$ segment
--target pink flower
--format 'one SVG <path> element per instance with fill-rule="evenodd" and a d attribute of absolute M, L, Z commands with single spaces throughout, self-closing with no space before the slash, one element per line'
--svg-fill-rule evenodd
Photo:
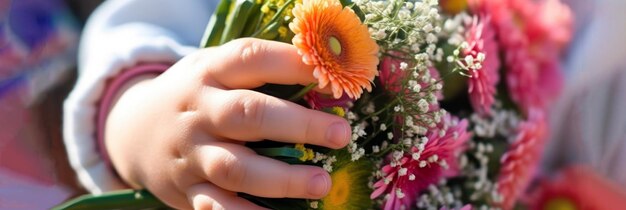
<path fill-rule="evenodd" d="M 407 74 L 411 72 L 410 68 L 413 68 L 413 64 L 409 63 L 405 63 L 403 59 L 404 54 L 400 52 L 390 52 L 389 55 L 383 57 L 380 66 L 379 76 L 378 78 L 380 82 L 384 89 L 393 93 L 398 93 L 401 89 L 405 89 L 407 93 L 410 91 L 409 87 L 403 87 L 403 83 L 407 76 Z M 440 80 L 440 76 L 438 71 L 433 66 L 427 70 L 429 70 L 430 77 L 438 81 Z M 443 91 L 439 91 L 435 93 L 438 100 L 443 100 Z M 419 82 L 422 88 L 426 87 L 430 84 L 420 81 Z"/>
<path fill-rule="evenodd" d="M 534 175 L 540 160 L 547 134 L 547 124 L 545 115 L 540 109 L 530 109 L 527 121 L 520 123 L 517 129 L 517 134 L 513 143 L 509 146 L 508 151 L 501 157 L 501 166 L 498 177 L 497 186 L 498 193 L 502 196 L 503 200 L 495 204 L 504 209 L 511 209 L 518 198 L 525 190 Z"/>
<path fill-rule="evenodd" d="M 546 108 L 551 101 L 559 95 L 563 82 L 562 70 L 556 55 L 552 56 L 552 59 L 547 59 L 543 61 L 539 61 L 535 60 L 533 55 L 528 55 L 523 52 L 516 52 L 520 54 L 510 59 L 512 60 L 508 62 L 509 68 L 506 77 L 508 89 L 512 100 L 515 101 L 524 113 L 528 113 L 529 109 L 533 108 Z M 512 64 L 517 62 L 517 66 Z"/>
<path fill-rule="evenodd" d="M 428 140 L 423 147 L 417 146 L 412 147 L 409 152 L 405 152 L 401 157 L 390 157 L 390 163 L 382 168 L 385 177 L 374 184 L 375 191 L 370 195 L 372 199 L 385 194 L 390 195 L 385 199 L 384 210 L 408 209 L 414 204 L 418 194 L 432 184 L 436 183 L 443 178 L 455 176 L 459 173 L 458 156 L 465 148 L 465 144 L 472 135 L 466 131 L 468 124 L 467 120 L 459 120 L 447 114 L 438 129 L 430 129 L 425 136 Z M 441 135 L 439 131 L 444 131 L 445 135 Z"/>
<path fill-rule="evenodd" d="M 394 93 L 398 93 L 402 87 L 402 80 L 404 80 L 408 71 L 400 68 L 408 68 L 408 63 L 404 63 L 402 58 L 403 54 L 399 52 L 389 52 L 390 55 L 383 56 L 380 66 L 380 70 L 378 78 L 381 84 L 385 89 Z M 407 67 L 403 67 L 404 64 Z"/>
<path fill-rule="evenodd" d="M 511 4 L 513 19 L 510 24 L 515 25 L 524 35 L 524 39 L 509 43 L 506 51 L 507 65 L 509 70 L 506 76 L 508 88 L 512 98 L 521 108 L 524 112 L 528 112 L 531 107 L 545 108 L 559 93 L 563 83 L 563 78 L 559 61 L 561 48 L 571 40 L 571 13 L 568 8 L 556 0 L 546 0 L 538 2 L 511 0 Z"/>
<path fill-rule="evenodd" d="M 348 103 L 354 101 L 346 94 L 344 94 L 338 99 L 333 98 L 333 96 L 329 95 L 322 94 L 315 91 L 309 91 L 304 97 L 305 101 L 308 103 L 311 108 L 311 109 L 320 110 L 325 108 L 340 107 L 344 108 L 344 109 L 348 108 Z"/>
<path fill-rule="evenodd" d="M 571 40 L 571 13 L 568 8 L 556 0 L 529 1 L 525 0 L 471 0 L 470 4 L 474 10 L 491 16 L 493 25 L 497 30 L 500 45 L 503 50 L 505 58 L 507 88 L 512 100 L 516 103 L 525 114 L 532 108 L 544 108 L 559 94 L 563 81 L 559 59 L 561 48 Z"/>
<path fill-rule="evenodd" d="M 498 45 L 495 39 L 495 31 L 491 25 L 489 16 L 482 15 L 479 17 L 474 17 L 472 21 L 467 27 L 467 31 L 465 35 L 466 42 L 469 44 L 469 47 L 464 49 L 462 53 L 463 56 L 472 56 L 475 60 L 479 60 L 479 54 L 482 53 L 484 58 L 480 69 L 470 69 L 469 73 L 471 77 L 469 79 L 469 91 L 470 101 L 475 111 L 483 115 L 490 114 L 492 106 L 495 100 L 496 88 L 499 81 L 499 76 L 498 72 L 500 67 L 500 60 L 498 52 Z"/>
<path fill-rule="evenodd" d="M 588 166 L 573 164 L 561 169 L 557 172 L 556 176 L 552 173 L 550 178 L 544 177 L 538 182 L 538 186 L 533 189 L 525 198 L 528 198 L 528 207 L 531 209 L 585 209 L 590 210 L 614 209 L 618 206 L 621 207 L 626 206 L 626 191 L 620 187 L 616 187 L 617 183 L 600 174 L 592 168 Z"/>
<path fill-rule="evenodd" d="M 571 11 L 566 5 L 557 0 L 545 0 L 538 2 L 537 8 L 539 15 L 535 18 L 530 19 L 531 22 L 526 26 L 526 33 L 532 42 L 549 42 L 556 46 L 560 49 L 571 41 L 572 36 L 573 18 Z"/>

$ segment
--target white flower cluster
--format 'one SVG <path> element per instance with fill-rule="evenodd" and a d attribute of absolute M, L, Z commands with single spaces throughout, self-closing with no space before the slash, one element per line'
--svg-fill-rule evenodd
<path fill-rule="evenodd" d="M 365 129 L 368 125 L 365 121 L 354 126 L 353 127 L 351 140 L 348 145 L 347 148 L 348 151 L 351 155 L 351 159 L 352 161 L 356 161 L 363 157 L 365 154 L 365 149 L 361 147 L 359 147 L 359 143 L 356 141 L 362 138 L 366 137 L 367 133 L 366 134 Z M 370 114 L 374 112 L 374 108 L 373 104 L 369 104 L 367 107 L 363 112 L 367 113 L 371 113 Z"/>
<path fill-rule="evenodd" d="M 474 56 L 462 56 L 461 52 L 472 48 L 465 40 L 465 27 L 468 15 L 462 14 L 451 18 L 441 16 L 438 5 L 438 0 L 352 0 L 365 16 L 364 23 L 368 26 L 370 34 L 380 47 L 381 57 L 388 57 L 397 62 L 388 69 L 392 74 L 400 75 L 399 90 L 391 90 L 381 97 L 388 97 L 389 103 L 383 104 L 365 103 L 357 104 L 358 109 L 348 112 L 346 116 L 352 127 L 352 138 L 347 148 L 353 162 L 365 157 L 390 157 L 384 162 L 398 171 L 395 176 L 386 176 L 381 167 L 373 172 L 373 180 L 382 180 L 385 184 L 389 184 L 400 178 L 412 181 L 419 179 L 411 168 L 402 163 L 402 159 L 411 158 L 418 167 L 427 167 L 435 165 L 445 169 L 450 167 L 445 157 L 423 153 L 431 135 L 428 131 L 439 130 L 434 136 L 444 137 L 460 121 L 456 120 L 445 120 L 448 113 L 438 105 L 442 95 L 443 85 L 437 71 L 433 68 L 435 64 L 445 64 L 444 59 L 462 69 L 461 73 L 481 69 L 485 58 L 485 54 L 479 53 Z M 469 151 L 459 156 L 463 177 L 469 180 L 471 195 L 460 195 L 466 186 L 449 186 L 444 179 L 440 184 L 430 186 L 428 192 L 422 194 L 415 203 L 416 207 L 426 209 L 438 209 L 442 207 L 459 208 L 463 206 L 462 197 L 494 198 L 494 182 L 487 178 L 489 157 L 494 150 L 493 144 L 471 141 Z M 505 130 L 505 126 L 497 125 L 512 121 L 508 113 L 494 112 L 494 119 L 484 119 L 477 116 L 472 122 L 477 125 L 473 127 L 477 137 L 485 137 L 497 135 L 500 129 Z M 379 202 L 393 195 L 398 198 L 410 195 L 400 189 L 396 189 L 375 202 Z M 452 46 L 451 50 L 443 51 L 442 46 Z M 460 134 L 453 133 L 455 139 Z M 374 138 L 376 143 L 370 143 Z M 370 188 L 374 184 L 370 181 Z M 476 159 L 479 163 L 473 164 Z"/>
<path fill-rule="evenodd" d="M 409 53 L 414 56 L 416 60 L 422 60 L 426 58 L 440 61 L 443 56 L 443 50 L 436 45 L 439 40 L 439 35 L 442 31 L 442 27 L 440 26 L 441 18 L 438 8 L 438 0 L 432 0 L 413 1 L 395 0 L 387 1 L 369 0 L 355 0 L 354 3 L 362 10 L 365 15 L 364 23 L 368 25 L 371 36 L 378 41 L 379 46 L 385 51 L 399 51 Z"/>
<path fill-rule="evenodd" d="M 506 136 L 511 136 L 520 121 L 519 117 L 514 111 L 501 109 L 497 103 L 495 108 L 493 108 L 491 116 L 487 117 L 482 117 L 481 115 L 474 113 L 470 118 L 474 126 L 474 134 L 479 137 L 489 138 L 493 138 L 497 135 Z"/>
<path fill-rule="evenodd" d="M 327 157 L 324 161 L 323 168 L 324 169 L 329 172 L 329 173 L 333 171 L 333 167 L 332 164 L 337 161 L 336 157 L 334 156 L 329 156 L 331 157 Z"/>
<path fill-rule="evenodd" d="M 462 191 L 458 188 L 452 188 L 448 186 L 446 180 L 442 180 L 436 185 L 430 185 L 427 192 L 422 194 L 417 200 L 416 205 L 419 209 L 431 209 L 435 210 L 442 209 L 460 209 L 464 204 L 461 200 Z"/>
<path fill-rule="evenodd" d="M 464 32 L 461 16 L 457 18 L 459 23 L 452 22 L 445 24 L 446 30 L 442 29 L 444 22 L 439 10 L 438 0 L 354 0 L 355 5 L 365 14 L 364 23 L 368 25 L 371 37 L 377 41 L 381 51 L 401 60 L 398 67 L 392 65 L 390 71 L 395 74 L 398 69 L 408 75 L 401 79 L 401 89 L 396 97 L 396 103 L 391 103 L 391 110 L 378 117 L 386 107 L 376 110 L 373 104 L 365 104 L 360 111 L 370 118 L 369 122 L 362 120 L 355 124 L 358 113 L 348 113 L 348 118 L 353 126 L 353 137 L 348 149 L 354 161 L 364 156 L 365 150 L 357 145 L 357 140 L 362 139 L 366 140 L 383 133 L 388 139 L 381 145 L 372 145 L 372 152 L 377 153 L 392 145 L 391 151 L 408 151 L 411 147 L 423 148 L 425 144 L 422 138 L 428 130 L 436 127 L 446 113 L 443 109 L 438 108 L 438 97 L 441 93 L 442 85 L 438 78 L 434 77 L 431 73 L 434 62 L 441 62 L 444 55 L 444 50 L 438 47 L 439 39 L 450 35 L 452 31 Z M 442 164 L 443 168 L 448 165 L 444 162 L 438 161 L 438 157 L 427 157 L 424 161 L 424 165 L 430 162 Z M 365 129 L 369 126 L 370 122 L 374 127 L 370 137 L 365 137 Z M 378 122 L 382 116 L 387 117 L 382 122 Z M 403 123 L 396 122 L 397 119 L 402 119 Z M 421 151 L 414 155 L 419 158 Z M 445 129 L 443 129 L 441 135 L 445 135 Z M 473 60 L 472 63 L 482 64 Z"/>
<path fill-rule="evenodd" d="M 492 153 L 494 149 L 492 144 L 487 142 L 470 142 L 470 150 L 467 154 L 472 156 L 473 158 L 477 160 L 477 164 L 467 164 L 466 158 L 463 162 L 464 169 L 470 173 L 467 173 L 468 180 L 467 182 L 473 193 L 469 195 L 470 199 L 474 201 L 482 199 L 486 196 L 491 196 L 495 191 L 495 187 L 494 180 L 490 180 L 488 176 L 489 168 L 489 161 L 491 161 L 489 158 L 490 153 Z"/>
<path fill-rule="evenodd" d="M 329 173 L 333 171 L 333 162 L 334 164 L 337 160 L 338 159 L 334 156 L 330 156 L 320 153 L 316 152 L 315 155 L 312 160 L 313 163 L 323 162 L 323 164 L 322 168 L 329 172 Z"/>
<path fill-rule="evenodd" d="M 469 149 L 462 158 L 460 163 L 461 167 L 465 172 L 467 179 L 467 185 L 472 193 L 469 195 L 469 199 L 473 201 L 486 200 L 484 199 L 497 201 L 502 197 L 497 193 L 495 181 L 488 177 L 490 161 L 500 161 L 498 160 L 490 160 L 490 157 L 494 151 L 494 143 L 499 143 L 506 144 L 506 142 L 497 142 L 498 140 L 503 141 L 508 141 L 505 137 L 514 136 L 515 129 L 520 121 L 519 116 L 513 111 L 501 109 L 499 103 L 495 106 L 490 117 L 485 117 L 475 114 L 470 117 L 471 121 L 474 126 L 474 134 L 478 137 L 492 140 L 488 141 L 474 141 L 470 142 Z M 473 164 L 469 164 L 469 159 L 474 160 Z M 491 209 L 485 206 L 478 209 Z"/>
<path fill-rule="evenodd" d="M 448 38 L 447 43 L 453 46 L 460 46 L 465 40 L 464 36 L 465 30 L 465 23 L 470 20 L 470 16 L 467 13 L 463 12 L 458 14 L 451 18 L 446 19 L 443 25 L 443 32 Z"/>

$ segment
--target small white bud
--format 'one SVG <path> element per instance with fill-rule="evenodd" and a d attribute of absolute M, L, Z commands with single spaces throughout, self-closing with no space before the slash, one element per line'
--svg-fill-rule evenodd
<path fill-rule="evenodd" d="M 403 176 L 407 175 L 408 169 L 406 168 L 400 168 L 398 171 L 398 176 Z"/>
<path fill-rule="evenodd" d="M 415 160 L 419 160 L 420 156 L 420 153 L 413 153 L 412 155 L 412 159 Z"/>
<path fill-rule="evenodd" d="M 405 194 L 400 190 L 402 189 L 397 189 L 396 192 L 396 196 L 400 199 L 404 198 Z"/>

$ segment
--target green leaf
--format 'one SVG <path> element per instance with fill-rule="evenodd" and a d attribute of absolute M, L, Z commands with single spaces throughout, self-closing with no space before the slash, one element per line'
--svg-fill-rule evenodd
<path fill-rule="evenodd" d="M 249 16 L 255 7 L 256 3 L 252 0 L 237 0 L 236 4 L 233 11 L 229 15 L 227 18 L 226 27 L 221 37 L 220 44 L 223 44 L 237 38 L 241 37 L 244 28 L 247 27 L 247 21 Z"/>
<path fill-rule="evenodd" d="M 243 30 L 241 34 L 241 37 L 250 37 L 257 29 L 261 23 L 262 21 L 263 14 L 261 11 L 261 7 L 263 6 L 262 1 L 254 1 L 254 5 L 249 16 L 247 21 L 246 22 L 246 26 Z"/>
<path fill-rule="evenodd" d="M 271 157 L 283 157 L 294 158 L 298 159 L 304 156 L 303 152 L 292 147 L 281 147 L 277 148 L 254 148 L 253 150 L 259 154 L 264 156 Z"/>
<path fill-rule="evenodd" d="M 163 203 L 148 191 L 144 190 L 121 190 L 98 195 L 84 195 L 52 208 L 54 210 L 93 210 L 116 209 L 145 209 L 150 208 L 152 209 L 165 208 L 169 207 Z"/>
<path fill-rule="evenodd" d="M 213 46 L 216 46 L 220 44 L 221 37 L 225 27 L 226 23 L 226 19 L 230 11 L 230 7 L 232 3 L 232 0 L 221 0 L 215 11 L 212 16 L 208 24 L 202 39 L 201 46 L 199 47 L 205 48 Z"/>

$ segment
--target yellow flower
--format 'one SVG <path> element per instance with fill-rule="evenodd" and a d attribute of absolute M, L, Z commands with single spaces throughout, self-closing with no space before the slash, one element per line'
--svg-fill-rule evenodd
<path fill-rule="evenodd" d="M 369 179 L 373 170 L 373 164 L 365 158 L 362 158 L 357 161 L 351 161 L 351 155 L 344 149 L 331 153 L 330 156 L 335 156 L 337 159 L 333 166 L 334 170 L 331 174 L 332 186 L 328 195 L 320 200 L 319 209 L 326 210 L 351 210 L 370 209 L 372 206 L 372 202 L 369 196 L 373 190 L 368 187 Z"/>
<path fill-rule="evenodd" d="M 285 42 L 289 42 L 294 34 L 288 29 L 288 25 L 292 18 L 291 14 L 295 4 L 300 2 L 303 0 L 295 0 L 290 2 L 289 0 L 266 0 L 264 4 L 260 8 L 261 13 L 261 17 L 260 26 L 265 26 L 276 23 L 272 21 L 277 12 L 282 8 L 285 7 L 284 11 L 280 14 L 277 20 L 278 27 L 274 30 L 271 36 L 263 38 Z"/>
<path fill-rule="evenodd" d="M 378 44 L 371 38 L 367 27 L 350 8 L 342 6 L 339 0 L 303 0 L 302 4 L 297 4 L 292 11 L 295 19 L 288 25 L 295 35 L 292 42 L 298 49 L 303 58 L 304 63 L 315 66 L 313 74 L 318 80 L 320 89 L 330 85 L 334 98 L 340 98 L 344 92 L 352 99 L 358 99 L 365 89 L 371 91 L 373 78 L 378 74 L 377 68 L 378 62 Z"/>
<path fill-rule="evenodd" d="M 295 148 L 303 153 L 303 156 L 298 159 L 303 162 L 311 160 L 314 158 L 314 154 L 313 150 L 305 147 L 304 144 L 297 144 L 296 143 Z"/>
<path fill-rule="evenodd" d="M 261 8 L 261 12 L 265 14 L 269 14 L 270 10 L 269 6 L 268 4 L 264 4 Z M 266 21 L 269 22 L 269 19 Z"/>
<path fill-rule="evenodd" d="M 283 39 L 285 39 L 290 35 L 288 34 L 289 32 L 288 28 L 284 26 L 280 26 L 278 29 L 278 33 L 280 38 Z"/>
<path fill-rule="evenodd" d="M 345 111 L 343 107 L 335 106 L 333 107 L 332 108 L 332 113 L 340 117 L 344 117 L 345 115 Z"/>

